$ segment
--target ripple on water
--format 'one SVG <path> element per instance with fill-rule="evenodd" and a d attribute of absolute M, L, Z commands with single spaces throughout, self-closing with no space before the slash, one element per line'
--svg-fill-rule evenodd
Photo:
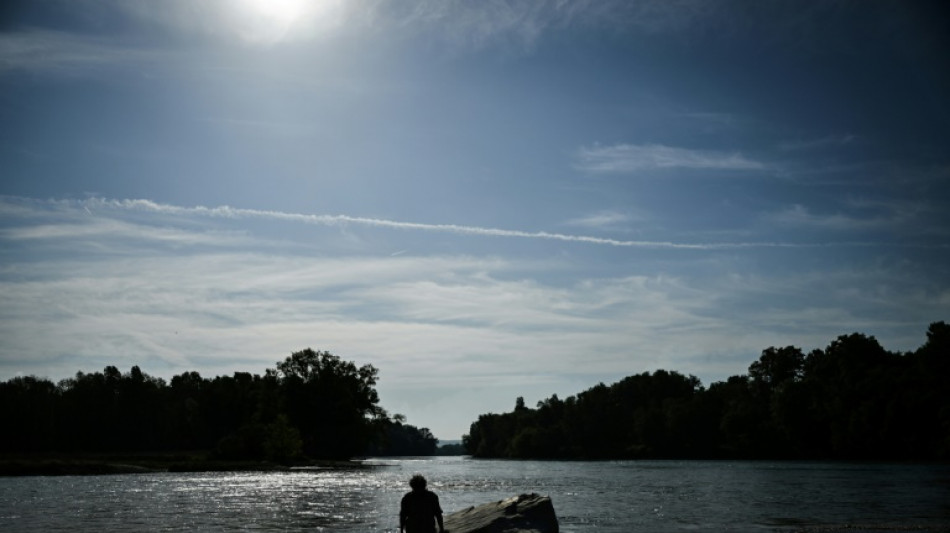
<path fill-rule="evenodd" d="M 34 478 L 0 478 L 0 530 L 21 531 L 274 531 L 393 532 L 397 527 L 398 504 L 412 472 L 425 473 L 447 512 L 529 491 L 551 495 L 564 533 L 586 532 L 596 528 L 600 533 L 678 531 L 793 531 L 808 527 L 848 523 L 905 524 L 950 523 L 950 485 L 940 481 L 950 479 L 950 466 L 876 465 L 856 467 L 823 463 L 635 462 L 540 462 L 472 461 L 455 458 L 382 460 L 377 468 L 263 473 L 145 474 L 89 477 Z"/>

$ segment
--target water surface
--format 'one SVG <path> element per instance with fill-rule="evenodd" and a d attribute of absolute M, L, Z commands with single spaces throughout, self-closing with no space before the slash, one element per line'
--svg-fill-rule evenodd
<path fill-rule="evenodd" d="M 261 473 L 177 473 L 89 476 L 0 478 L 0 531 L 287 531 L 398 532 L 398 503 L 413 472 L 425 474 L 448 512 L 530 491 L 551 496 L 563 532 L 768 531 L 794 531 L 803 527 L 850 524 L 899 527 L 950 525 L 950 466 L 775 462 L 647 461 L 593 462 L 488 461 L 456 458 L 369 459 L 372 468 Z"/>

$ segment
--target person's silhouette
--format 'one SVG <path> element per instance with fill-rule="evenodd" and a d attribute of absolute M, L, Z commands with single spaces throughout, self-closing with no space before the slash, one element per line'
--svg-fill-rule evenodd
<path fill-rule="evenodd" d="M 436 522 L 440 533 L 445 533 L 443 522 L 443 512 L 440 506 L 438 496 L 434 493 L 426 489 L 427 481 L 422 475 L 416 474 L 409 481 L 412 491 L 404 495 L 401 501 L 400 515 L 400 533 L 436 533 Z"/>

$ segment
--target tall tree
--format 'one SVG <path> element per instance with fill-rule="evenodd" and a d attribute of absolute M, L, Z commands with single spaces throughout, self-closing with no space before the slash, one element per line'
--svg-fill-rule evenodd
<path fill-rule="evenodd" d="M 379 371 L 371 365 L 358 366 L 325 351 L 315 351 L 309 348 L 294 353 L 276 366 L 282 383 L 283 409 L 288 415 L 291 423 L 300 430 L 304 451 L 309 456 L 334 458 L 349 457 L 362 453 L 371 442 L 374 425 L 371 421 L 385 413 L 378 405 L 379 399 L 375 387 Z"/>

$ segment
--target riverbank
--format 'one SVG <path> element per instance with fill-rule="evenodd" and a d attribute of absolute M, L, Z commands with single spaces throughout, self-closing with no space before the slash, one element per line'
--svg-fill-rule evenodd
<path fill-rule="evenodd" d="M 21 455 L 0 457 L 0 477 L 21 476 L 62 476 L 128 474 L 133 473 L 235 471 L 253 471 L 260 472 L 289 470 L 299 468 L 363 468 L 362 463 L 355 461 L 338 461 L 322 460 L 308 461 L 287 465 L 269 462 L 251 461 L 225 461 L 209 459 L 202 454 L 154 454 L 120 455 L 87 454 L 67 455 Z"/>

